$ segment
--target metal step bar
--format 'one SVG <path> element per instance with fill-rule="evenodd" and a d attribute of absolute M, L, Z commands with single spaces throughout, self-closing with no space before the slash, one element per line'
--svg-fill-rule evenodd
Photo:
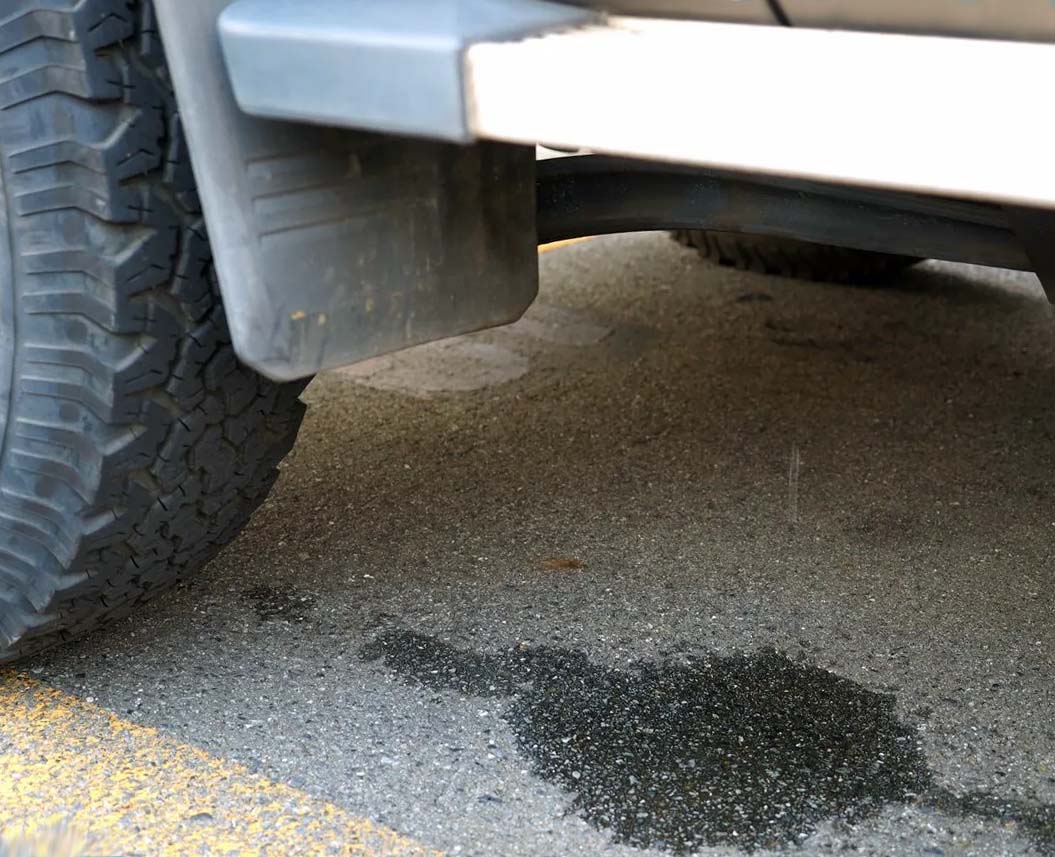
<path fill-rule="evenodd" d="M 220 32 L 235 93 L 243 110 L 256 115 L 462 141 L 485 139 L 559 146 L 674 163 L 1046 207 L 1055 207 L 1055 114 L 1046 90 L 1055 77 L 1055 45 L 962 38 L 801 29 L 774 26 L 597 16 L 578 8 L 528 0 L 392 0 L 380 3 L 328 0 L 299 4 L 278 0 L 237 0 L 221 16 Z"/>

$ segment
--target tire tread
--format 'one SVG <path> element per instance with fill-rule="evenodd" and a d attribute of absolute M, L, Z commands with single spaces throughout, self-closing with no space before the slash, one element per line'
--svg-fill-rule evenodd
<path fill-rule="evenodd" d="M 144 0 L 17 0 L 0 19 L 0 79 L 0 166 L 7 203 L 12 256 L 14 354 L 0 466 L 0 661 L 34 653 L 120 616 L 201 567 L 240 530 L 276 479 L 278 463 L 292 446 L 304 409 L 298 397 L 304 383 L 276 385 L 238 364 L 231 347 L 192 175 L 151 8 Z"/>
<path fill-rule="evenodd" d="M 922 260 L 916 258 L 780 238 L 703 230 L 680 230 L 672 234 L 679 243 L 694 250 L 703 258 L 722 266 L 760 273 L 821 282 L 850 283 L 864 283 L 880 281 Z"/>

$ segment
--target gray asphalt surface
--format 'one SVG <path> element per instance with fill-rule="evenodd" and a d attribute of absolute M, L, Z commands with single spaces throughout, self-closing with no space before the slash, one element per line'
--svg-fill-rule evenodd
<path fill-rule="evenodd" d="M 608 237 L 544 255 L 541 311 L 515 331 L 486 333 L 420 360 L 322 376 L 308 389 L 309 419 L 272 498 L 243 536 L 198 579 L 127 621 L 29 665 L 49 682 L 452 853 L 471 855 L 834 853 L 926 855 L 1055 854 L 1055 603 L 1053 593 L 1055 430 L 1055 322 L 1033 276 L 930 262 L 884 289 L 830 287 L 713 269 L 661 235 Z M 470 363 L 479 385 L 454 381 Z"/>

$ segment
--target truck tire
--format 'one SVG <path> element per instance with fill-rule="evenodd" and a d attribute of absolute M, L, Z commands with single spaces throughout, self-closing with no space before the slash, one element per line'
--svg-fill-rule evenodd
<path fill-rule="evenodd" d="M 277 474 L 276 466 L 294 442 L 304 409 L 297 397 L 304 384 L 274 384 L 239 364 L 232 350 L 152 8 L 146 0 L 21 0 L 0 10 L 0 190 L 3 194 L 0 268 L 0 662 L 34 653 L 121 616 L 203 566 L 236 535 L 265 497 Z"/>
<path fill-rule="evenodd" d="M 678 242 L 697 251 L 701 257 L 720 265 L 767 274 L 824 282 L 847 283 L 875 283 L 883 280 L 923 260 L 918 258 L 805 242 L 792 239 L 703 230 L 681 230 L 672 234 Z"/>

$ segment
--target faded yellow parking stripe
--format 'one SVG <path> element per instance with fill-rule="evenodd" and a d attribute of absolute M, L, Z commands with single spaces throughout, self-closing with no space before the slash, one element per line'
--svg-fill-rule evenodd
<path fill-rule="evenodd" d="M 255 774 L 240 764 L 229 763 L 150 729 L 122 720 L 113 714 L 16 672 L 0 672 L 0 840 L 17 838 L 31 841 L 54 835 L 59 827 L 75 833 L 84 843 L 74 854 L 165 855 L 396 855 L 416 857 L 436 853 L 387 828 L 353 816 L 334 805 Z"/>

